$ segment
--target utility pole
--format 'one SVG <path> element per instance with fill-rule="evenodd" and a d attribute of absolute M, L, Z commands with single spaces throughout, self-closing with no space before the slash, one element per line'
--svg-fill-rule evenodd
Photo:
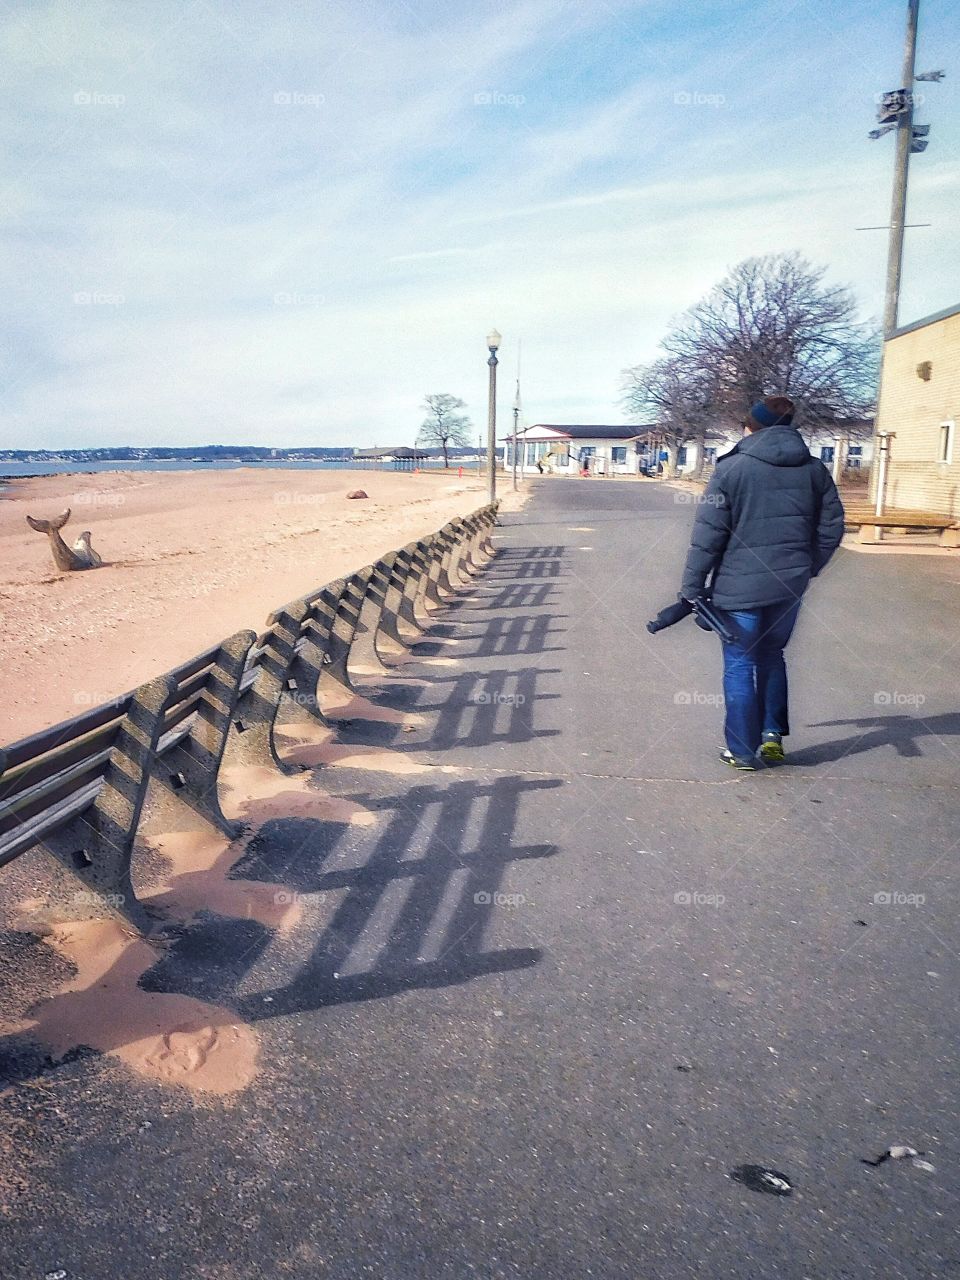
<path fill-rule="evenodd" d="M 915 59 L 919 6 L 919 0 L 908 0 L 908 11 L 901 85 L 906 95 L 904 108 L 898 119 L 897 126 L 896 148 L 883 322 L 884 338 L 889 337 L 897 327 L 903 256 L 909 161 L 913 139 L 913 114 Z"/>

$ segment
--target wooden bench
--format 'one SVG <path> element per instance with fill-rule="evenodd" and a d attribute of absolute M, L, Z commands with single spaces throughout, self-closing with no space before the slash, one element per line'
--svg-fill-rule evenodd
<path fill-rule="evenodd" d="M 845 510 L 845 524 L 849 527 L 859 527 L 858 540 L 862 543 L 873 544 L 881 541 L 883 529 L 901 529 L 915 531 L 938 531 L 940 546 L 960 547 L 960 522 L 954 517 L 930 511 L 888 508 L 878 517 L 873 509 L 865 507 L 850 507 Z"/>

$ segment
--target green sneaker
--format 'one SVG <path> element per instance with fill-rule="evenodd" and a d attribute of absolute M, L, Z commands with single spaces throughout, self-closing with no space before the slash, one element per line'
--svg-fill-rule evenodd
<path fill-rule="evenodd" d="M 756 771 L 757 767 L 756 763 L 753 759 L 736 756 L 725 747 L 720 753 L 720 760 L 724 763 L 740 771 Z"/>
<path fill-rule="evenodd" d="M 762 740 L 759 750 L 760 757 L 766 764 L 782 764 L 785 760 L 785 753 L 782 743 L 782 738 L 779 733 L 771 732 L 765 732 L 762 736 Z"/>

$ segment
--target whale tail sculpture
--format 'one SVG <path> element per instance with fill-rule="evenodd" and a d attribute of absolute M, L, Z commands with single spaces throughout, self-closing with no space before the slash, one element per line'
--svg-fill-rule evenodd
<path fill-rule="evenodd" d="M 103 562 L 99 554 L 92 548 L 90 531 L 82 531 L 71 549 L 61 537 L 60 531 L 70 519 L 71 512 L 69 508 L 59 516 L 51 520 L 34 518 L 28 515 L 26 519 L 31 528 L 47 535 L 56 566 L 63 571 L 76 571 L 100 567 Z"/>

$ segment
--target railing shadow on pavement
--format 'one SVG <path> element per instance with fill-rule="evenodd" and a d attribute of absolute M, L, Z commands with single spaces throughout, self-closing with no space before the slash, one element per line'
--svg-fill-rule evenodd
<path fill-rule="evenodd" d="M 549 643 L 565 630 L 562 624 L 567 615 L 554 612 L 546 600 L 525 600 L 518 595 L 512 608 L 543 607 L 544 613 L 515 612 L 512 617 L 489 616 L 488 609 L 509 606 L 487 595 L 474 602 L 462 598 L 452 601 L 444 619 L 435 621 L 425 637 L 406 641 L 413 664 L 406 655 L 401 662 L 378 658 L 356 675 L 355 687 L 373 706 L 399 708 L 411 713 L 441 709 L 442 704 L 422 702 L 427 693 L 422 672 L 415 670 L 416 659 L 449 655 L 448 641 L 455 637 L 458 642 L 458 661 L 495 657 L 538 656 L 562 651 L 562 646 Z M 399 740 L 399 732 L 379 722 L 352 721 L 349 732 L 359 734 L 363 742 Z M 479 677 L 445 676 L 436 669 L 430 671 L 429 685 L 435 688 L 447 683 L 456 686 Z M 504 590 L 537 592 L 546 584 L 510 582 Z M 484 575 L 484 583 L 490 582 L 502 557 L 510 554 L 501 550 Z M 526 564 L 526 548 L 513 554 L 518 563 Z M 564 548 L 547 548 L 552 561 Z M 451 688 L 450 701 L 460 698 L 457 688 Z M 470 642 L 472 651 L 464 655 L 461 645 Z M 529 548 L 535 554 L 544 549 Z"/>
<path fill-rule="evenodd" d="M 387 798 L 352 793 L 349 800 L 390 818 L 361 862 L 345 830 L 332 840 L 328 824 L 312 819 L 277 819 L 262 828 L 232 871 L 234 877 L 284 884 L 287 898 L 304 908 L 303 930 L 314 939 L 308 957 L 290 983 L 254 990 L 256 968 L 272 946 L 273 931 L 251 920 L 199 919 L 188 926 L 140 983 L 146 990 L 188 993 L 233 1008 L 249 1022 L 341 1004 L 389 997 L 404 991 L 453 985 L 484 975 L 529 968 L 542 958 L 539 947 L 486 950 L 483 936 L 499 903 L 504 876 L 511 862 L 555 856 L 557 847 L 549 844 L 512 845 L 520 797 L 526 792 L 562 786 L 560 779 L 530 780 L 507 776 L 488 782 L 460 781 L 441 786 L 423 784 Z M 478 827 L 476 847 L 463 849 L 462 833 Z"/>
<path fill-rule="evenodd" d="M 885 746 L 892 746 L 900 757 L 919 757 L 923 755 L 918 739 L 960 736 L 960 712 L 950 712 L 925 717 L 899 714 L 817 722 L 806 727 L 817 728 L 855 726 L 862 731 L 837 740 L 803 747 L 789 753 L 789 764 L 802 767 L 835 762 Z"/>

